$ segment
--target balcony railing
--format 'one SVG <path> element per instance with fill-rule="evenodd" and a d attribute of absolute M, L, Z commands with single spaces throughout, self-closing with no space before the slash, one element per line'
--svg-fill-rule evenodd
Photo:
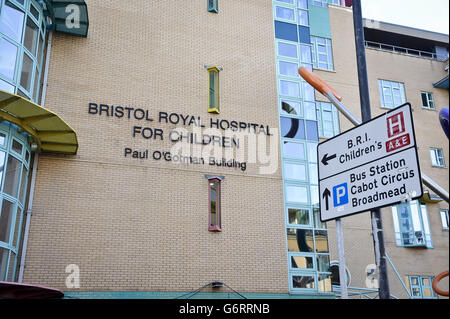
<path fill-rule="evenodd" d="M 406 55 L 424 58 L 438 60 L 438 57 L 436 53 L 418 50 L 409 48 L 405 48 L 397 46 L 369 41 L 365 41 L 365 46 L 368 48 L 384 51 L 392 52 Z"/>

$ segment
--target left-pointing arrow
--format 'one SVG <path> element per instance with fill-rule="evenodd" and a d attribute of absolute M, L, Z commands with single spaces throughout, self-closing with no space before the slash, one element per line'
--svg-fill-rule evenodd
<path fill-rule="evenodd" d="M 328 198 L 331 197 L 331 193 L 329 189 L 327 187 L 323 193 L 323 197 L 325 200 L 326 206 L 326 210 L 329 210 L 329 205 Z"/>
<path fill-rule="evenodd" d="M 328 165 L 328 161 L 332 160 L 332 159 L 336 158 L 336 154 L 335 154 L 328 156 L 328 153 L 326 153 L 323 157 L 321 161 L 324 165 Z"/>

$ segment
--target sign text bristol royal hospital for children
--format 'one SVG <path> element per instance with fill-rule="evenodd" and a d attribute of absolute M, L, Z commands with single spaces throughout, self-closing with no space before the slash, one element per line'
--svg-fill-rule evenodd
<path fill-rule="evenodd" d="M 179 142 L 207 147 L 227 149 L 239 149 L 243 143 L 242 139 L 244 135 L 254 134 L 272 137 L 273 133 L 269 125 L 265 125 L 243 121 L 212 118 L 204 120 L 200 116 L 170 112 L 161 111 L 154 113 L 148 109 L 97 103 L 88 103 L 88 114 L 106 118 L 126 119 L 135 121 L 130 130 L 130 135 L 134 138 L 142 138 L 146 140 L 156 140 L 163 141 L 168 140 L 173 143 Z M 197 156 L 185 156 L 167 151 L 154 150 L 151 154 L 148 150 L 135 150 L 131 147 L 124 147 L 124 157 L 129 158 L 135 158 L 161 160 L 189 164 L 204 164 L 240 168 L 242 172 L 246 170 L 247 162 L 241 162 L 231 159 Z M 154 122 L 158 125 L 176 125 L 177 127 L 166 132 L 162 127 L 155 127 Z M 191 133 L 184 128 L 194 128 Z"/>

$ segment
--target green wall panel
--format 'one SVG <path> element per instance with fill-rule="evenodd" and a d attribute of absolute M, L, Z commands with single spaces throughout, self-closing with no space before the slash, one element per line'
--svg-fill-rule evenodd
<path fill-rule="evenodd" d="M 330 22 L 329 15 L 329 9 L 326 7 L 321 7 L 310 5 L 309 8 L 310 33 L 311 36 L 315 36 L 320 37 L 332 39 L 331 38 Z"/>

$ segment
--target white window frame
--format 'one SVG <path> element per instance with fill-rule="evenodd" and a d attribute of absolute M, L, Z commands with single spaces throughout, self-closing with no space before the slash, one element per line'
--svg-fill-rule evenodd
<path fill-rule="evenodd" d="M 406 96 L 404 83 L 380 79 L 379 80 L 379 89 L 381 105 L 382 108 L 392 109 L 405 103 L 406 103 Z M 394 98 L 396 91 L 400 98 L 400 103 L 396 104 Z M 386 105 L 386 96 L 390 96 L 392 101 L 392 105 Z M 385 94 L 385 90 L 384 89 L 388 90 L 389 94 Z"/>
<path fill-rule="evenodd" d="M 434 110 L 435 108 L 435 106 L 433 94 L 432 92 L 421 91 L 421 94 L 422 108 L 430 110 Z M 427 105 L 423 105 L 423 100 L 422 96 L 425 95 L 426 95 Z"/>
<path fill-rule="evenodd" d="M 445 167 L 445 162 L 443 150 L 440 148 L 430 148 L 430 155 L 433 168 L 434 167 Z"/>
<path fill-rule="evenodd" d="M 444 230 L 449 230 L 449 216 L 448 209 L 440 209 L 440 213 L 441 221 L 443 229 Z"/>
<path fill-rule="evenodd" d="M 392 206 L 392 211 L 396 243 L 400 247 L 421 247 L 434 248 L 433 243 L 426 204 L 421 204 L 417 199 L 400 205 Z M 408 214 L 402 214 L 405 212 L 400 209 L 405 209 L 408 204 Z M 402 229 L 402 227 L 408 226 Z"/>

